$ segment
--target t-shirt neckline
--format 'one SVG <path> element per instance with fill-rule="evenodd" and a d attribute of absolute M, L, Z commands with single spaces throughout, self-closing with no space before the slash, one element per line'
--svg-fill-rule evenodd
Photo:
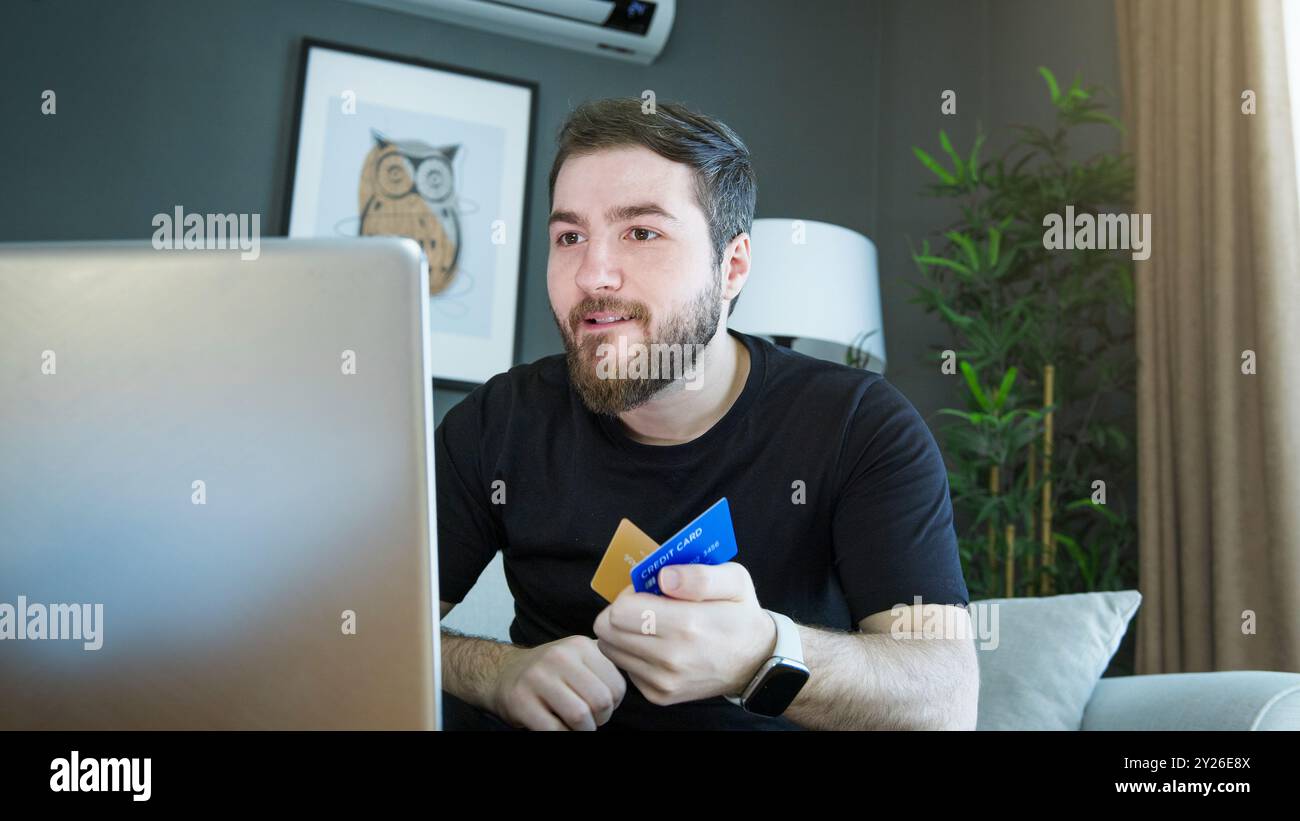
<path fill-rule="evenodd" d="M 728 327 L 727 333 L 742 343 L 749 353 L 750 367 L 743 390 L 722 418 L 701 435 L 687 442 L 673 445 L 658 445 L 643 443 L 631 438 L 624 432 L 621 421 L 617 417 L 594 413 L 601 428 L 614 444 L 642 460 L 664 463 L 675 463 L 687 461 L 729 433 L 745 415 L 761 391 L 766 375 L 767 355 L 761 340 Z M 582 402 L 575 395 L 575 401 Z"/>

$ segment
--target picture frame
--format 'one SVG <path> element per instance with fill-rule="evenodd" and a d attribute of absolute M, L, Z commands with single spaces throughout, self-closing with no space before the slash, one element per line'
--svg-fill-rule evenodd
<path fill-rule="evenodd" d="M 537 86 L 534 82 L 305 37 L 301 44 L 289 166 L 282 223 L 286 237 L 397 235 L 413 237 L 425 251 L 430 273 L 430 360 L 435 386 L 468 391 L 518 362 L 522 324 L 520 306 L 526 259 L 533 148 L 536 128 Z"/>

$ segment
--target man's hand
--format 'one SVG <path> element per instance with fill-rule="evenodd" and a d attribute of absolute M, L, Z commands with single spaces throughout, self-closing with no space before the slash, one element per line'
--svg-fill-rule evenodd
<path fill-rule="evenodd" d="M 749 572 L 739 563 L 729 562 L 719 565 L 674 565 L 659 572 L 658 583 L 665 596 L 634 592 L 630 584 L 594 621 L 599 651 L 623 669 L 650 703 L 666 705 L 723 695 L 738 696 L 776 646 L 775 622 L 759 605 Z"/>
<path fill-rule="evenodd" d="M 593 730 L 607 721 L 625 696 L 626 683 L 615 665 L 598 650 L 595 641 L 585 636 L 572 636 L 518 652 L 503 666 L 491 694 L 490 709 L 507 723 L 533 730 Z"/>

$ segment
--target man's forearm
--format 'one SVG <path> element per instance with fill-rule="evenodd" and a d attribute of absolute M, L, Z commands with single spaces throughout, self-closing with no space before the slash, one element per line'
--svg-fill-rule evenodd
<path fill-rule="evenodd" d="M 443 628 L 441 632 L 442 683 L 443 689 L 460 699 L 481 709 L 491 710 L 490 699 L 502 667 L 512 655 L 525 649 L 515 645 L 488 639 L 468 636 Z"/>
<path fill-rule="evenodd" d="M 888 633 L 846 633 L 799 625 L 805 664 L 810 668 L 812 676 L 783 716 L 809 729 L 975 729 L 978 698 L 978 669 L 973 642 L 969 639 L 897 638 Z"/>

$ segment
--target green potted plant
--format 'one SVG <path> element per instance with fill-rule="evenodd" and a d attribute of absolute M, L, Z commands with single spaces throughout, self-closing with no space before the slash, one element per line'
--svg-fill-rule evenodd
<path fill-rule="evenodd" d="M 914 155 L 935 176 L 928 195 L 958 203 L 960 219 L 911 254 L 921 274 L 914 300 L 944 320 L 953 338 L 931 356 L 953 378 L 959 406 L 939 411 L 950 422 L 939 431 L 948 465 L 962 558 L 972 598 L 1034 595 L 1136 587 L 1136 530 L 1128 507 L 1135 474 L 1133 394 L 1135 386 L 1132 262 L 1126 250 L 1050 250 L 1044 246 L 1044 217 L 1073 206 L 1075 213 L 1107 213 L 1131 205 L 1134 179 L 1131 158 L 1118 150 L 1075 159 L 1069 142 L 1076 129 L 1097 124 L 1122 131 L 1123 125 L 1105 112 L 1096 87 L 1082 87 L 1078 78 L 1065 90 L 1047 68 L 1040 68 L 1055 113 L 1053 127 L 1015 126 L 1015 137 L 1000 157 L 980 159 L 986 137 L 980 128 L 969 152 L 959 153 L 943 130 L 938 137 L 944 161 L 916 146 Z"/>

